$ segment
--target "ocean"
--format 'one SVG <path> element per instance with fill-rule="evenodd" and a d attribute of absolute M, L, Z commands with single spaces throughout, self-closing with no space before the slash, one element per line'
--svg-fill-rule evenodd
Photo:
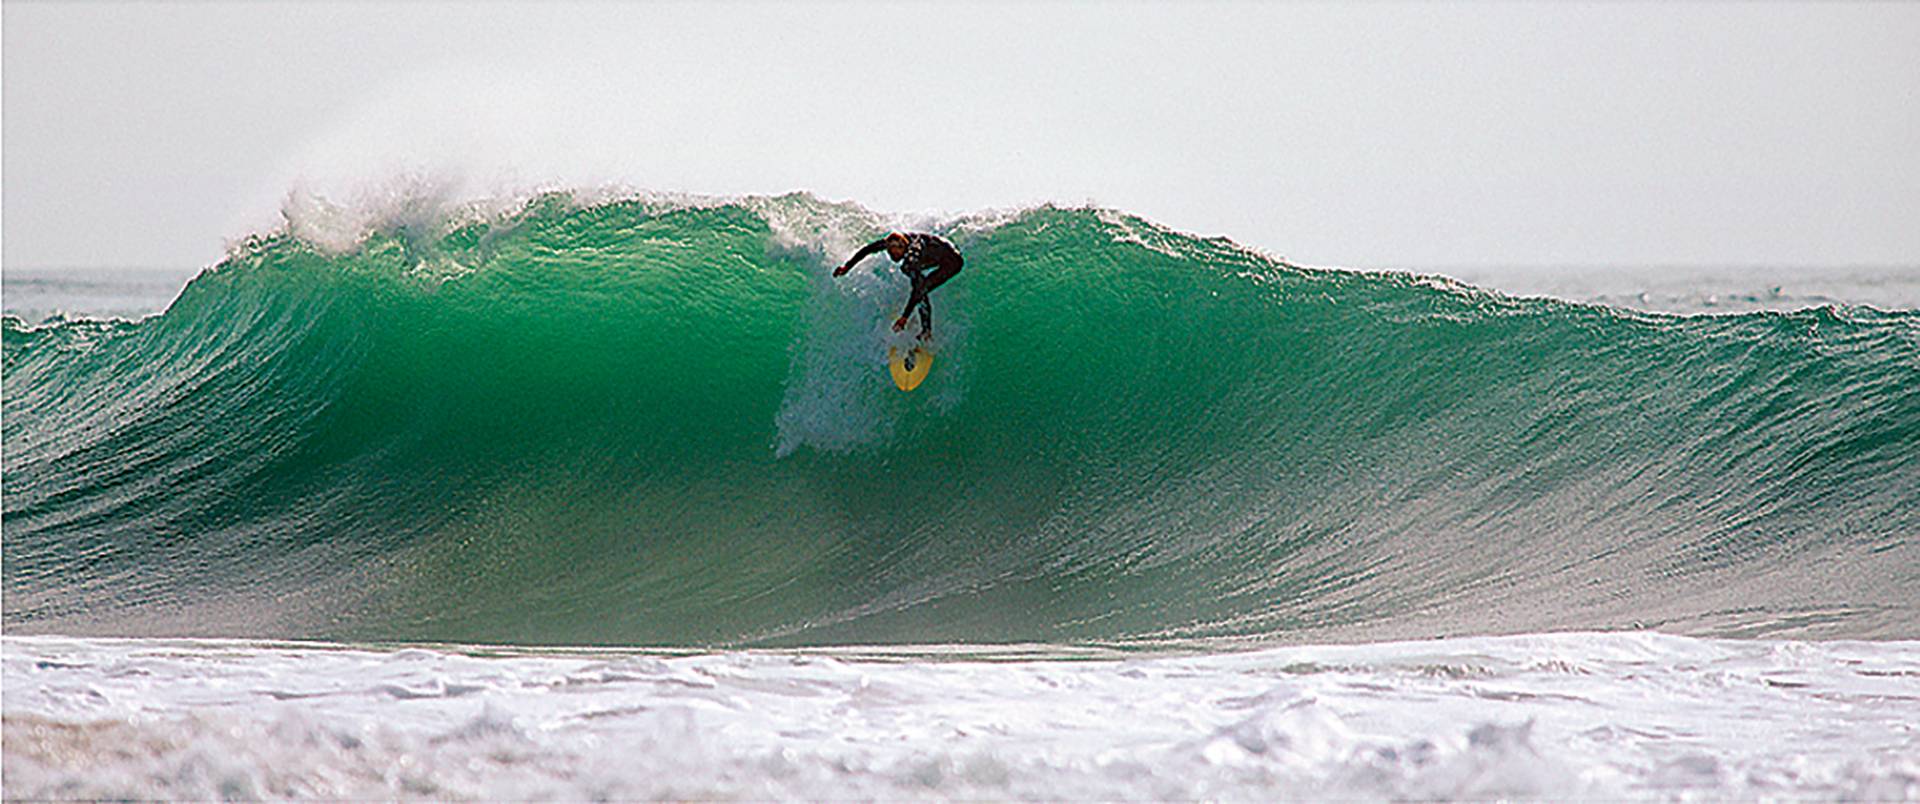
<path fill-rule="evenodd" d="M 205 271 L 7 271 L 4 277 L 4 794 L 9 798 L 1700 798 L 1917 799 L 1920 787 L 1920 267 L 1528 267 L 1360 271 L 1302 266 L 1221 237 L 1192 236 L 1115 209 L 1049 206 L 941 218 L 890 216 L 801 194 L 727 200 L 551 194 L 453 209 L 299 213 Z M 883 363 L 906 281 L 879 257 L 837 280 L 829 269 L 888 228 L 932 229 L 961 247 L 967 269 L 935 295 L 934 374 L 912 395 L 892 388 Z"/>

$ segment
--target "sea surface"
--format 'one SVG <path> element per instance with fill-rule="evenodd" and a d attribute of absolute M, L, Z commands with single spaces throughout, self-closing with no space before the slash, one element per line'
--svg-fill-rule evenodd
<path fill-rule="evenodd" d="M 431 211 L 298 210 L 209 269 L 4 271 L 3 791 L 8 798 L 1447 798 L 1476 797 L 1920 799 L 1920 267 L 1512 267 L 1358 271 L 1311 267 L 1104 208 L 1043 206 L 942 219 L 887 216 L 801 194 L 726 200 L 550 194 Z M 906 281 L 880 258 L 837 280 L 830 268 L 888 228 L 933 229 L 961 246 L 967 269 L 935 296 L 935 373 L 912 395 L 887 383 L 884 360 Z"/>

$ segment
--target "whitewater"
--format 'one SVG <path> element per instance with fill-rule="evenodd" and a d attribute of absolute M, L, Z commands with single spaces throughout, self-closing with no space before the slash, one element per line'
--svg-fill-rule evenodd
<path fill-rule="evenodd" d="M 4 785 L 7 798 L 912 798 L 1635 797 L 1920 798 L 1920 506 L 1920 313 L 1871 289 L 1913 286 L 1911 275 L 1854 277 L 1862 293 L 1726 295 L 1664 277 L 1579 299 L 1509 295 L 1438 276 L 1317 269 L 1108 209 L 1047 206 L 945 218 L 888 216 L 802 194 L 738 199 L 551 193 L 507 201 L 362 210 L 295 204 L 284 229 L 247 238 L 152 316 L 125 315 L 142 288 L 108 281 L 99 308 L 58 315 L 10 276 L 4 332 Z M 934 298 L 939 366 L 913 395 L 893 390 L 883 362 L 906 281 L 878 259 L 839 281 L 827 272 L 874 235 L 896 228 L 935 230 L 962 248 L 968 268 Z"/>

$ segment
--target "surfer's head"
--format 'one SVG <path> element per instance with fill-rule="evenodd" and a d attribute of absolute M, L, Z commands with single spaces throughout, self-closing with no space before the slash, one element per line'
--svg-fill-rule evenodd
<path fill-rule="evenodd" d="M 904 259 L 908 243 L 905 234 L 894 232 L 888 235 L 885 240 L 885 248 L 890 258 L 897 262 Z"/>

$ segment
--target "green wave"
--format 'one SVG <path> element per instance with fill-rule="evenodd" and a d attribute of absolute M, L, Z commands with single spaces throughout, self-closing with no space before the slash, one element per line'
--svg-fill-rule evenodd
<path fill-rule="evenodd" d="M 8 632 L 660 645 L 1372 638 L 1573 628 L 1658 627 L 1695 633 L 1920 637 L 1920 551 L 1920 315 L 1850 307 L 1687 318 L 1503 296 L 1434 278 L 1306 269 L 1109 210 L 1044 208 L 938 226 L 966 253 L 966 271 L 935 295 L 938 366 L 913 395 L 891 388 L 883 359 L 905 283 L 879 259 L 838 281 L 827 270 L 886 224 L 863 210 L 795 196 L 700 206 L 629 200 L 585 205 L 549 195 L 504 216 L 439 227 L 390 226 L 337 254 L 284 234 L 256 239 L 192 282 L 166 313 L 140 322 L 4 323 L 4 619 Z"/>

